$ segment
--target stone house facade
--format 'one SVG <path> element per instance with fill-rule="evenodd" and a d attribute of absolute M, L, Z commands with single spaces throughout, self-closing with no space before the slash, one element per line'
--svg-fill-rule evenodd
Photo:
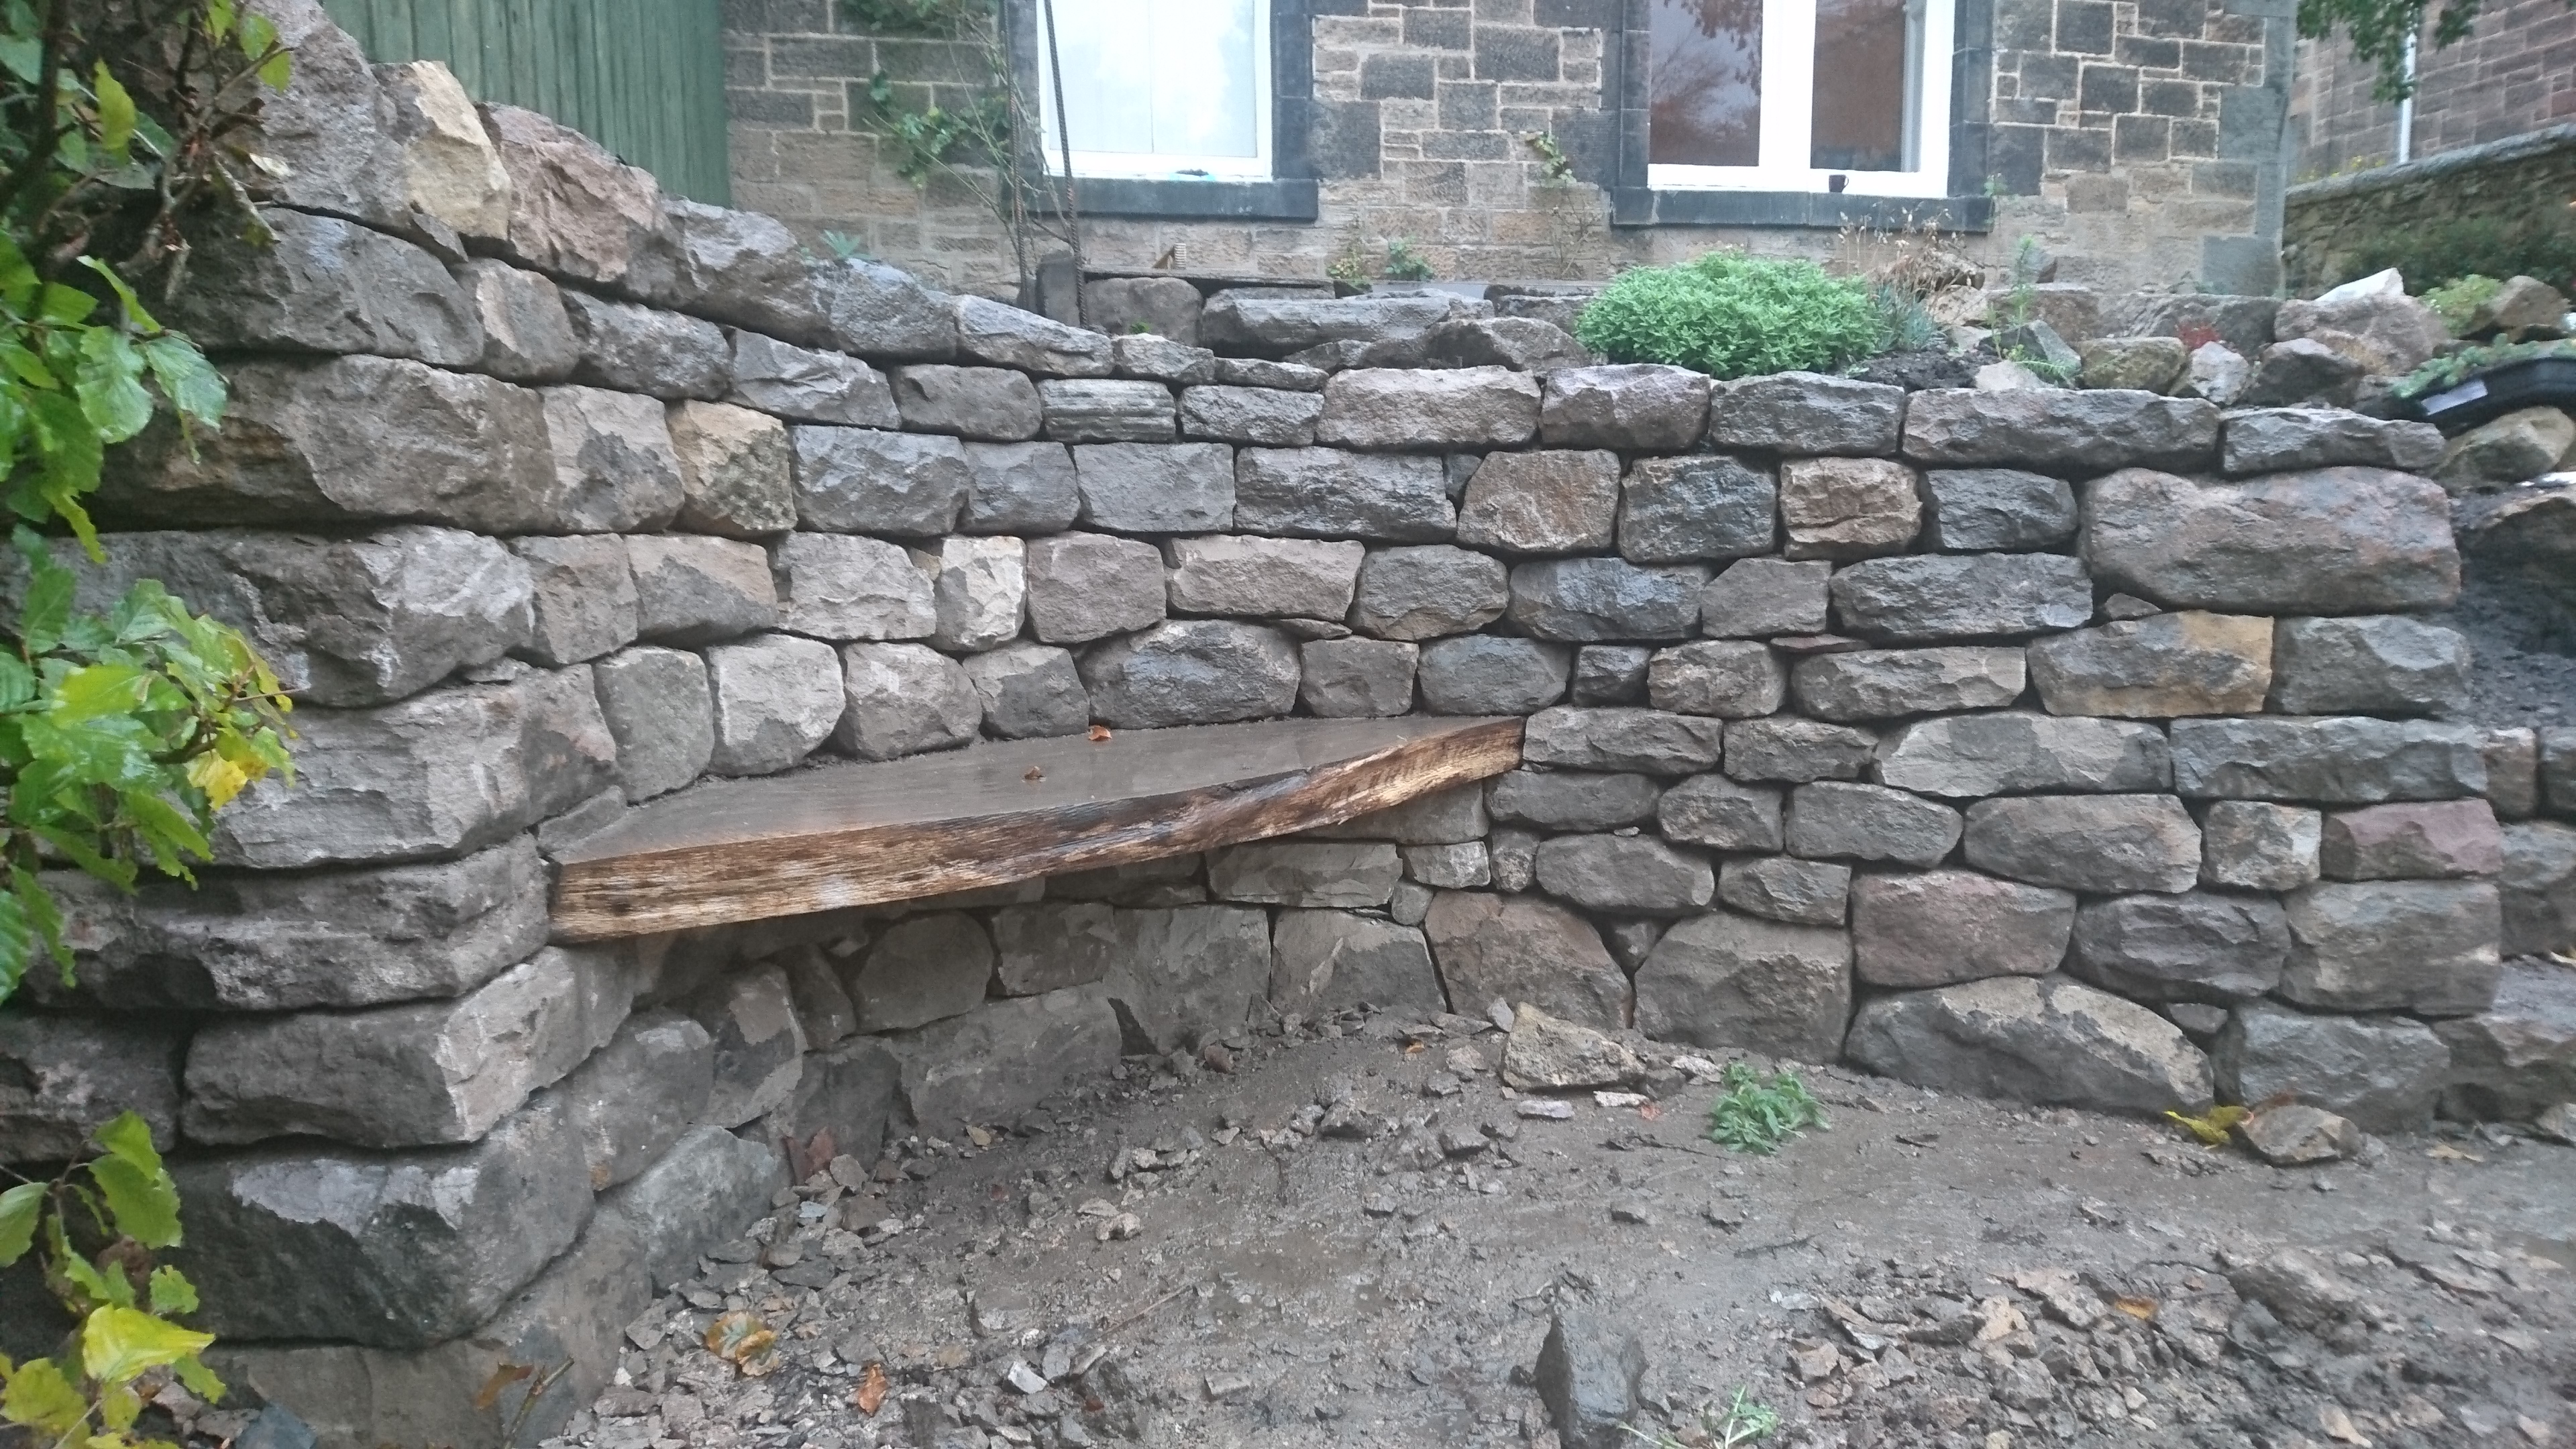
<path fill-rule="evenodd" d="M 1340 258 L 1375 276 L 1392 241 L 1405 240 L 1441 278 L 1590 278 L 1725 246 L 1825 258 L 1867 249 L 1869 231 L 1938 224 L 1989 267 L 2009 263 L 2027 237 L 2057 263 L 2057 278 L 2103 289 L 2269 292 L 2276 284 L 2293 36 L 2288 0 L 1916 0 L 1916 6 L 1709 0 L 1259 0 L 1266 22 L 1269 166 L 1251 182 L 1084 178 L 1086 264 L 1093 270 L 1321 280 Z M 839 231 L 871 254 L 957 287 L 1004 293 L 1016 279 L 1001 227 L 959 187 L 936 178 L 920 189 L 899 177 L 868 82 L 883 74 L 903 106 L 970 104 L 983 66 L 955 45 L 865 30 L 836 0 L 726 0 L 725 26 L 736 204 L 774 214 L 810 238 Z M 1778 81 L 1758 123 L 1786 135 L 1813 124 L 1816 149 L 1780 175 L 1778 142 L 1749 170 L 1709 185 L 1705 168 L 1671 166 L 1683 111 L 1752 104 L 1740 79 L 1675 96 L 1685 65 L 1734 36 L 1753 47 L 1764 26 L 1818 28 L 1812 113 L 1799 69 L 1812 58 L 1778 41 L 1760 54 Z M 1895 110 L 1849 76 L 1899 76 L 1909 115 L 1907 174 L 1843 174 L 1857 154 L 1828 143 Z M 1037 6 L 1016 1 L 1018 69 L 1038 90 Z M 1120 0 L 1058 0 L 1061 43 L 1077 20 L 1121 9 Z M 1885 22 L 1878 51 L 1834 25 L 1865 11 Z M 1946 32 L 1949 65 L 1923 64 Z"/>
<path fill-rule="evenodd" d="M 2397 140 L 2398 106 L 2373 97 L 2375 67 L 2356 61 L 2343 41 L 2302 41 L 2291 106 L 2297 181 L 2308 181 L 2390 164 L 2406 149 L 2417 160 L 2576 122 L 2576 11 L 2558 0 L 2505 0 L 2482 9 L 2473 34 L 2454 47 L 2420 49 L 2411 146 L 2401 148 Z"/>

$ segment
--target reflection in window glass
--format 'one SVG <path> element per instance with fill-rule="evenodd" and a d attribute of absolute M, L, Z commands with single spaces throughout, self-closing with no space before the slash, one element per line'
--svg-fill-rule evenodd
<path fill-rule="evenodd" d="M 1655 164 L 1751 167 L 1759 162 L 1762 0 L 1653 0 L 1650 40 L 1650 161 Z"/>
<path fill-rule="evenodd" d="M 1254 68 L 1264 49 L 1255 45 L 1255 0 L 1056 0 L 1056 41 L 1063 69 L 1066 118 L 1075 152 L 1187 158 L 1254 157 L 1259 152 L 1258 91 Z M 1056 145 L 1052 95 L 1042 105 L 1050 147 Z"/>
<path fill-rule="evenodd" d="M 1912 171 L 1920 164 L 1912 119 L 1918 114 L 1924 0 L 1815 0 L 1814 85 L 1809 165 L 1819 169 L 1842 171 Z"/>

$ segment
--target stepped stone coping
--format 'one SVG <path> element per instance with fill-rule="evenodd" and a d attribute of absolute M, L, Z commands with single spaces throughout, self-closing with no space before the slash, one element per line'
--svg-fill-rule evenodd
<path fill-rule="evenodd" d="M 1521 762 L 1521 718 L 1289 719 L 1021 740 L 887 762 L 833 765 L 764 779 L 710 782 L 655 801 L 561 854 L 553 917 L 556 940 L 591 941 L 915 899 L 1012 883 L 1066 871 L 1136 863 L 1320 827 L 1513 769 Z"/>

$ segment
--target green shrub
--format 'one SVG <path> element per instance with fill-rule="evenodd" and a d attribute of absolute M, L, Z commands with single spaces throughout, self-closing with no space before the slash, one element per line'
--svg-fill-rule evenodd
<path fill-rule="evenodd" d="M 1795 370 L 1834 370 L 1884 350 L 1887 338 L 1880 311 L 1864 285 L 1832 278 L 1810 261 L 1752 258 L 1737 252 L 1714 252 L 1683 265 L 1633 269 L 1617 277 L 1578 317 L 1575 334 L 1586 347 L 1614 361 L 1663 363 L 1691 368 L 1724 379 Z"/>
<path fill-rule="evenodd" d="M 2365 238 L 2341 263 L 2339 280 L 2348 280 L 2395 267 L 2418 294 L 2474 276 L 2505 278 L 2526 274 L 2563 291 L 2576 290 L 2576 226 L 2544 215 L 2518 217 L 2470 216 L 2395 229 Z"/>
<path fill-rule="evenodd" d="M 1766 1077 L 1742 1062 L 1728 1064 L 1721 1075 L 1722 1093 L 1711 1106 L 1709 1138 L 1738 1152 L 1769 1156 L 1785 1141 L 1825 1122 L 1822 1107 L 1793 1072 L 1782 1070 Z"/>
<path fill-rule="evenodd" d="M 2422 292 L 2421 300 L 2435 311 L 2454 335 L 2463 335 L 2477 309 L 2500 293 L 2504 284 L 2496 278 L 2473 274 Z"/>
<path fill-rule="evenodd" d="M 1918 351 L 1947 346 L 1947 333 L 1920 298 L 1900 287 L 1882 283 L 1871 288 L 1871 303 L 1877 313 L 1881 337 L 1877 351 L 1897 352 Z"/>

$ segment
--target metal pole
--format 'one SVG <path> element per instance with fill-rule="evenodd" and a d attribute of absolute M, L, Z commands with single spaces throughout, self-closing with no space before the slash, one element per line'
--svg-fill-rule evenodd
<path fill-rule="evenodd" d="M 2417 33 L 2410 31 L 2405 41 L 2402 62 L 2406 93 L 2397 105 L 2395 163 L 2402 165 L 2412 160 L 2413 145 L 2412 136 L 2415 112 L 2415 88 L 2417 77 Z"/>
<path fill-rule="evenodd" d="M 1063 167 L 1070 235 L 1069 241 L 1074 267 L 1074 289 L 1077 320 L 1087 324 L 1084 302 L 1084 264 L 1078 188 L 1074 175 L 1070 135 L 1058 49 L 1053 0 L 1041 0 Z"/>

